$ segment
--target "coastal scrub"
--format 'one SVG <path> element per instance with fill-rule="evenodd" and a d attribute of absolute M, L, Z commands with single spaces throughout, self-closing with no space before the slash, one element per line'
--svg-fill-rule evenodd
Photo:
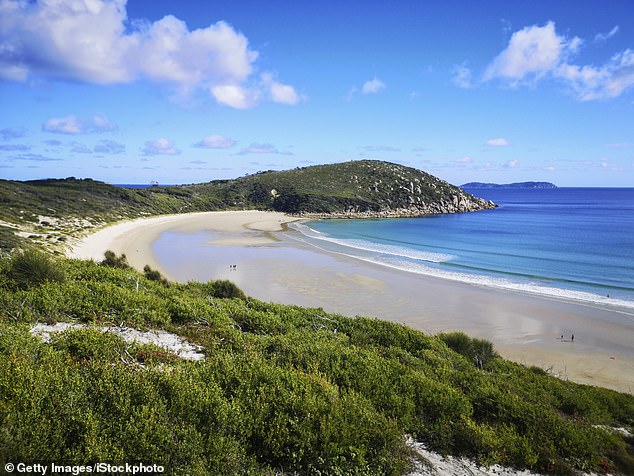
<path fill-rule="evenodd" d="M 180 284 L 157 281 L 134 270 L 75 260 L 51 260 L 52 266 L 65 276 L 65 280 L 45 280 L 29 287 L 20 286 L 6 259 L 0 265 L 0 460 L 86 464 L 92 461 L 148 461 L 165 466 L 172 473 L 203 474 L 273 474 L 278 471 L 308 474 L 404 474 L 412 464 L 406 434 L 439 453 L 468 456 L 483 465 L 500 464 L 555 474 L 573 474 L 577 471 L 618 471 L 628 475 L 634 467 L 631 438 L 610 428 L 634 427 L 634 396 L 557 379 L 543 371 L 502 360 L 487 343 L 461 335 L 431 336 L 401 325 L 369 318 L 346 318 L 316 309 L 265 303 L 244 296 L 224 297 L 225 291 L 238 289 L 218 282 Z M 98 330 L 105 326 L 168 330 L 203 351 L 205 359 L 192 362 L 154 346 L 131 346 L 116 335 Z M 83 322 L 95 327 L 70 329 L 46 343 L 29 331 L 38 322 Z"/>

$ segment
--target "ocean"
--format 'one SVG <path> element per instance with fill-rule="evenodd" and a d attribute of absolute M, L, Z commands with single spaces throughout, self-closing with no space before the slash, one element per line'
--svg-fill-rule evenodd
<path fill-rule="evenodd" d="M 361 220 L 347 219 L 321 220 L 291 225 L 300 233 L 294 234 L 297 239 L 322 249 L 405 271 L 481 285 L 580 301 L 615 305 L 634 309 L 634 188 L 559 188 L 555 189 L 480 189 L 467 191 L 498 204 L 498 209 L 483 212 L 432 216 L 416 218 Z"/>

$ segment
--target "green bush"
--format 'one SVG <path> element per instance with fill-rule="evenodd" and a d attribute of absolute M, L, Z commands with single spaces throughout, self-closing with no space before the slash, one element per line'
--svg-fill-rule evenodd
<path fill-rule="evenodd" d="M 118 256 L 111 250 L 107 250 L 104 254 L 104 259 L 100 263 L 101 265 L 116 268 L 126 269 L 130 267 L 125 254 Z"/>
<path fill-rule="evenodd" d="M 232 282 L 228 280 L 217 280 L 209 283 L 210 285 L 210 292 L 211 296 L 218 298 L 233 298 L 246 299 L 246 296 L 242 290 Z"/>
<path fill-rule="evenodd" d="M 495 352 L 493 344 L 489 341 L 482 339 L 471 338 L 462 332 L 451 332 L 453 333 L 440 334 L 439 337 L 449 348 L 462 355 L 479 368 L 485 367 L 495 358 L 499 355 Z"/>
<path fill-rule="evenodd" d="M 162 284 L 167 285 L 168 283 L 167 279 L 163 277 L 161 273 L 157 270 L 152 269 L 149 265 L 145 265 L 143 269 L 144 275 L 147 279 L 154 281 L 156 281 Z"/>
<path fill-rule="evenodd" d="M 25 289 L 34 286 L 38 286 L 48 282 L 62 283 L 65 278 L 64 270 L 55 260 L 41 252 L 33 250 L 28 250 L 14 255 L 9 261 L 8 274 L 9 279 L 13 281 L 14 286 L 21 289 Z"/>

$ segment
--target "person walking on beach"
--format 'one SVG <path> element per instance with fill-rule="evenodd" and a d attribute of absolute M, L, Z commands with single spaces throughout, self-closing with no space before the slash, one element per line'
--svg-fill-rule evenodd
<path fill-rule="evenodd" d="M 572 334 L 571 337 L 571 342 L 574 342 L 574 334 Z"/>

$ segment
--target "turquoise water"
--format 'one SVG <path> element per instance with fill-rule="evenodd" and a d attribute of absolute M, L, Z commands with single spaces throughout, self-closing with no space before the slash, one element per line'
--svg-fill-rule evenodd
<path fill-rule="evenodd" d="M 298 239 L 320 248 L 399 269 L 473 283 L 579 300 L 614 304 L 634 308 L 634 188 L 619 189 L 587 188 L 472 190 L 474 194 L 494 201 L 501 206 L 495 210 L 472 213 L 401 219 L 359 220 L 321 220 L 293 226 L 300 232 Z"/>

